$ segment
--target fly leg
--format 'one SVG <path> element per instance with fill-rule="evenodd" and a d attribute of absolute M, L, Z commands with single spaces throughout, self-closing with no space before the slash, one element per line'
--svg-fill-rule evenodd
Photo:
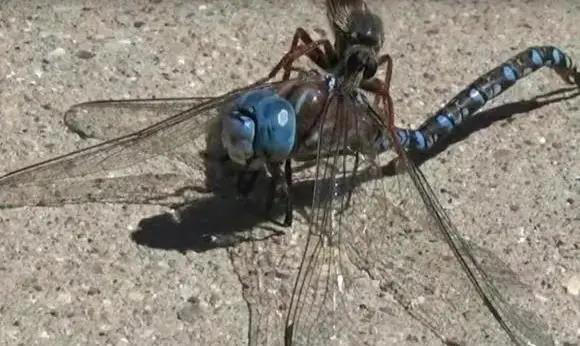
<path fill-rule="evenodd" d="M 273 207 L 275 197 L 279 189 L 286 203 L 284 220 L 282 226 L 291 226 L 293 219 L 293 204 L 291 192 L 292 180 L 291 160 L 289 159 L 284 162 L 284 172 L 282 172 L 282 163 L 269 163 L 268 168 L 271 174 L 271 180 L 270 187 L 266 201 L 266 211 L 269 215 Z"/>
<path fill-rule="evenodd" d="M 377 66 L 381 66 L 387 63 L 387 67 L 385 76 L 383 81 L 376 77 L 361 82 L 361 88 L 367 91 L 377 94 L 388 93 L 390 88 L 390 82 L 392 74 L 392 59 L 389 54 L 384 54 L 377 59 Z M 375 97 L 375 106 L 377 106 L 379 102 L 379 98 Z"/>
<path fill-rule="evenodd" d="M 251 86 L 258 85 L 268 81 L 275 77 L 281 70 L 284 70 L 283 80 L 288 80 L 293 69 L 293 63 L 302 56 L 306 56 L 323 69 L 330 66 L 336 58 L 336 54 L 329 40 L 327 39 L 321 39 L 313 41 L 304 29 L 298 28 L 294 36 L 291 48 L 274 67 L 268 75 L 268 76 L 259 80 Z M 299 40 L 305 43 L 303 44 L 298 44 Z M 321 45 L 325 49 L 323 50 L 319 49 Z"/>
<path fill-rule="evenodd" d="M 383 119 L 388 127 L 394 129 L 394 115 L 393 102 L 389 92 L 392 74 L 393 65 L 392 58 L 387 53 L 379 58 L 379 66 L 386 63 L 386 67 L 384 79 L 382 80 L 377 77 L 361 82 L 361 88 L 375 94 L 374 104 L 377 106 L 382 102 L 382 106 L 385 113 L 384 115 L 387 119 Z"/>
<path fill-rule="evenodd" d="M 308 58 L 323 70 L 329 70 L 336 62 L 338 58 L 334 49 L 328 40 L 320 40 L 323 49 L 322 50 L 318 44 L 316 48 L 311 51 L 304 53 Z M 304 29 L 300 27 L 296 29 L 289 52 L 297 51 L 299 47 L 311 45 L 315 42 L 311 37 Z M 291 60 L 284 70 L 283 80 L 287 80 L 290 76 L 292 62 Z M 301 56 L 297 56 L 295 60 Z M 300 41 L 302 44 L 299 45 Z"/>

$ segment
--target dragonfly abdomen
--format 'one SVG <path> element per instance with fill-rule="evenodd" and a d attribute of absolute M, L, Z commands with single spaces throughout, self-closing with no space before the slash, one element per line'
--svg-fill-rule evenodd
<path fill-rule="evenodd" d="M 574 65 L 570 57 L 556 47 L 548 46 L 531 47 L 521 52 L 497 67 L 480 77 L 469 86 L 463 90 L 433 116 L 426 121 L 417 129 L 396 129 L 398 143 L 405 149 L 423 152 L 430 150 L 433 146 L 450 135 L 465 121 L 473 117 L 487 102 L 496 97 L 512 86 L 520 79 L 545 66 L 553 68 L 567 83 L 580 85 L 580 74 Z M 385 135 L 377 140 L 376 145 L 380 151 L 385 151 L 391 148 Z"/>

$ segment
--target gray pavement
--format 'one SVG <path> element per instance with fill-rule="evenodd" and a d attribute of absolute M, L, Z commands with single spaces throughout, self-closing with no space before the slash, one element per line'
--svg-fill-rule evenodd
<path fill-rule="evenodd" d="M 75 103 L 103 99 L 217 95 L 264 76 L 288 47 L 295 28 L 301 26 L 311 32 L 328 31 L 322 0 L 272 1 L 17 1 L 0 1 L 0 174 L 88 145 L 86 141 L 65 129 L 62 114 Z M 248 308 L 226 249 L 179 252 L 139 245 L 130 238 L 140 221 L 169 211 L 161 206 L 84 204 L 50 208 L 30 207 L 0 210 L 0 343 L 9 345 L 128 344 L 161 344 L 238 345 L 247 343 Z M 580 273 L 580 97 L 529 109 L 522 103 L 498 109 L 495 115 L 506 116 L 454 144 L 421 167 L 459 229 L 470 239 L 493 251 L 530 287 L 529 307 L 546 323 L 558 344 L 580 345 L 580 296 L 577 289 Z M 580 60 L 580 4 L 576 1 L 495 1 L 473 2 L 443 1 L 371 1 L 386 25 L 386 42 L 383 51 L 392 54 L 395 63 L 392 92 L 399 125 L 416 126 L 479 75 L 530 45 L 555 45 Z M 566 87 L 554 73 L 544 70 L 524 80 L 492 104 L 490 108 L 531 98 Z M 438 342 L 431 336 L 425 340 L 415 336 L 430 334 L 422 330 L 401 331 L 382 325 L 389 338 L 384 343 L 421 344 Z M 207 218 L 224 216 L 218 210 Z"/>

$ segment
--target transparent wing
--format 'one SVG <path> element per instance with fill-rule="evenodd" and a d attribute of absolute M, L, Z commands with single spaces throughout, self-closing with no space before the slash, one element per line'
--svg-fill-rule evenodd
<path fill-rule="evenodd" d="M 269 239 L 262 241 L 247 242 L 228 249 L 234 270 L 242 284 L 242 294 L 249 307 L 248 344 L 252 346 L 257 345 L 283 345 L 284 337 L 284 322 L 286 312 L 297 270 L 296 264 L 299 260 L 301 252 L 297 244 L 287 241 L 285 237 L 274 236 Z"/>
<path fill-rule="evenodd" d="M 66 112 L 64 119 L 66 126 L 72 131 L 84 138 L 90 138 L 108 140 L 123 136 L 153 125 L 174 115 L 194 108 L 199 105 L 215 99 L 210 97 L 193 97 L 191 98 L 172 98 L 150 99 L 115 100 L 98 101 L 81 103 L 74 106 Z"/>
<path fill-rule="evenodd" d="M 385 178 L 381 158 L 346 155 L 343 148 L 351 148 L 354 154 L 365 143 L 356 143 L 356 138 L 371 138 L 369 126 L 375 128 L 367 111 L 348 98 L 336 98 L 330 105 L 326 116 L 332 121 L 326 121 L 321 129 L 319 147 L 332 153 L 329 157 L 319 154 L 311 223 L 286 322 L 286 343 L 299 345 L 352 344 L 435 344 L 438 339 L 447 344 L 507 344 L 510 339 L 517 344 L 551 345 L 552 341 L 546 333 L 548 329 L 522 308 L 533 301 L 529 291 L 505 265 L 490 252 L 466 241 L 451 223 L 420 171 L 401 152 L 398 168 L 405 173 L 392 178 Z"/>
<path fill-rule="evenodd" d="M 218 99 L 210 97 L 193 97 L 187 98 L 140 99 L 128 100 L 113 100 L 89 102 L 78 104 L 67 111 L 64 118 L 66 126 L 72 131 L 84 138 L 88 138 L 104 140 L 111 140 L 134 132 L 138 129 L 146 128 L 177 114 L 193 109 L 197 106 Z M 163 155 L 184 164 L 195 171 L 202 169 L 199 153 L 198 143 L 194 141 L 184 142 L 184 143 Z"/>
<path fill-rule="evenodd" d="M 211 153 L 218 155 L 221 147 L 215 143 L 220 138 L 215 134 L 218 115 L 226 109 L 237 96 L 250 90 L 270 86 L 277 87 L 279 83 L 263 84 L 233 91 L 218 97 L 205 100 L 190 100 L 194 106 L 168 117 L 140 130 L 79 150 L 23 168 L 0 177 L 0 207 L 13 207 L 28 205 L 95 202 L 95 194 L 83 195 L 69 188 L 72 180 L 81 181 L 84 189 L 98 189 L 103 178 L 116 178 L 120 175 L 134 174 L 132 166 L 163 154 L 175 151 L 185 144 L 192 145 L 187 162 L 190 166 L 187 177 L 194 183 L 204 181 L 206 176 L 203 171 L 208 169 L 207 161 L 199 155 L 199 151 L 207 145 L 219 152 Z M 68 112 L 68 119 L 81 119 L 82 115 L 70 115 L 74 113 L 91 114 L 87 119 L 97 119 L 100 113 L 86 110 L 115 108 L 115 103 L 105 102 L 79 104 Z M 146 199 L 149 194 L 155 197 L 154 185 L 143 187 L 141 199 Z M 125 200 L 117 196 L 101 196 L 105 201 L 114 200 Z M 106 122 L 93 122 L 95 129 L 103 129 Z M 102 115 L 101 119 L 115 120 L 113 115 Z M 152 165 L 147 173 L 158 173 Z M 131 101 L 123 105 L 140 103 L 140 101 Z M 140 105 L 144 106 L 151 101 L 145 101 Z M 139 185 L 144 182 L 134 181 Z M 110 137 L 101 133 L 104 138 Z M 184 101 L 185 109 L 188 101 Z"/>

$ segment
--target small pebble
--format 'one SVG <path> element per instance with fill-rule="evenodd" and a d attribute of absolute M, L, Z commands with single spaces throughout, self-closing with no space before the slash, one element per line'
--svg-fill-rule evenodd
<path fill-rule="evenodd" d="M 62 56 L 66 54 L 66 52 L 64 48 L 56 48 L 56 49 L 49 53 L 49 57 L 58 57 Z"/>
<path fill-rule="evenodd" d="M 568 279 L 564 284 L 566 291 L 570 294 L 574 296 L 576 296 L 580 295 L 580 273 L 576 273 L 576 274 L 571 275 Z"/>

